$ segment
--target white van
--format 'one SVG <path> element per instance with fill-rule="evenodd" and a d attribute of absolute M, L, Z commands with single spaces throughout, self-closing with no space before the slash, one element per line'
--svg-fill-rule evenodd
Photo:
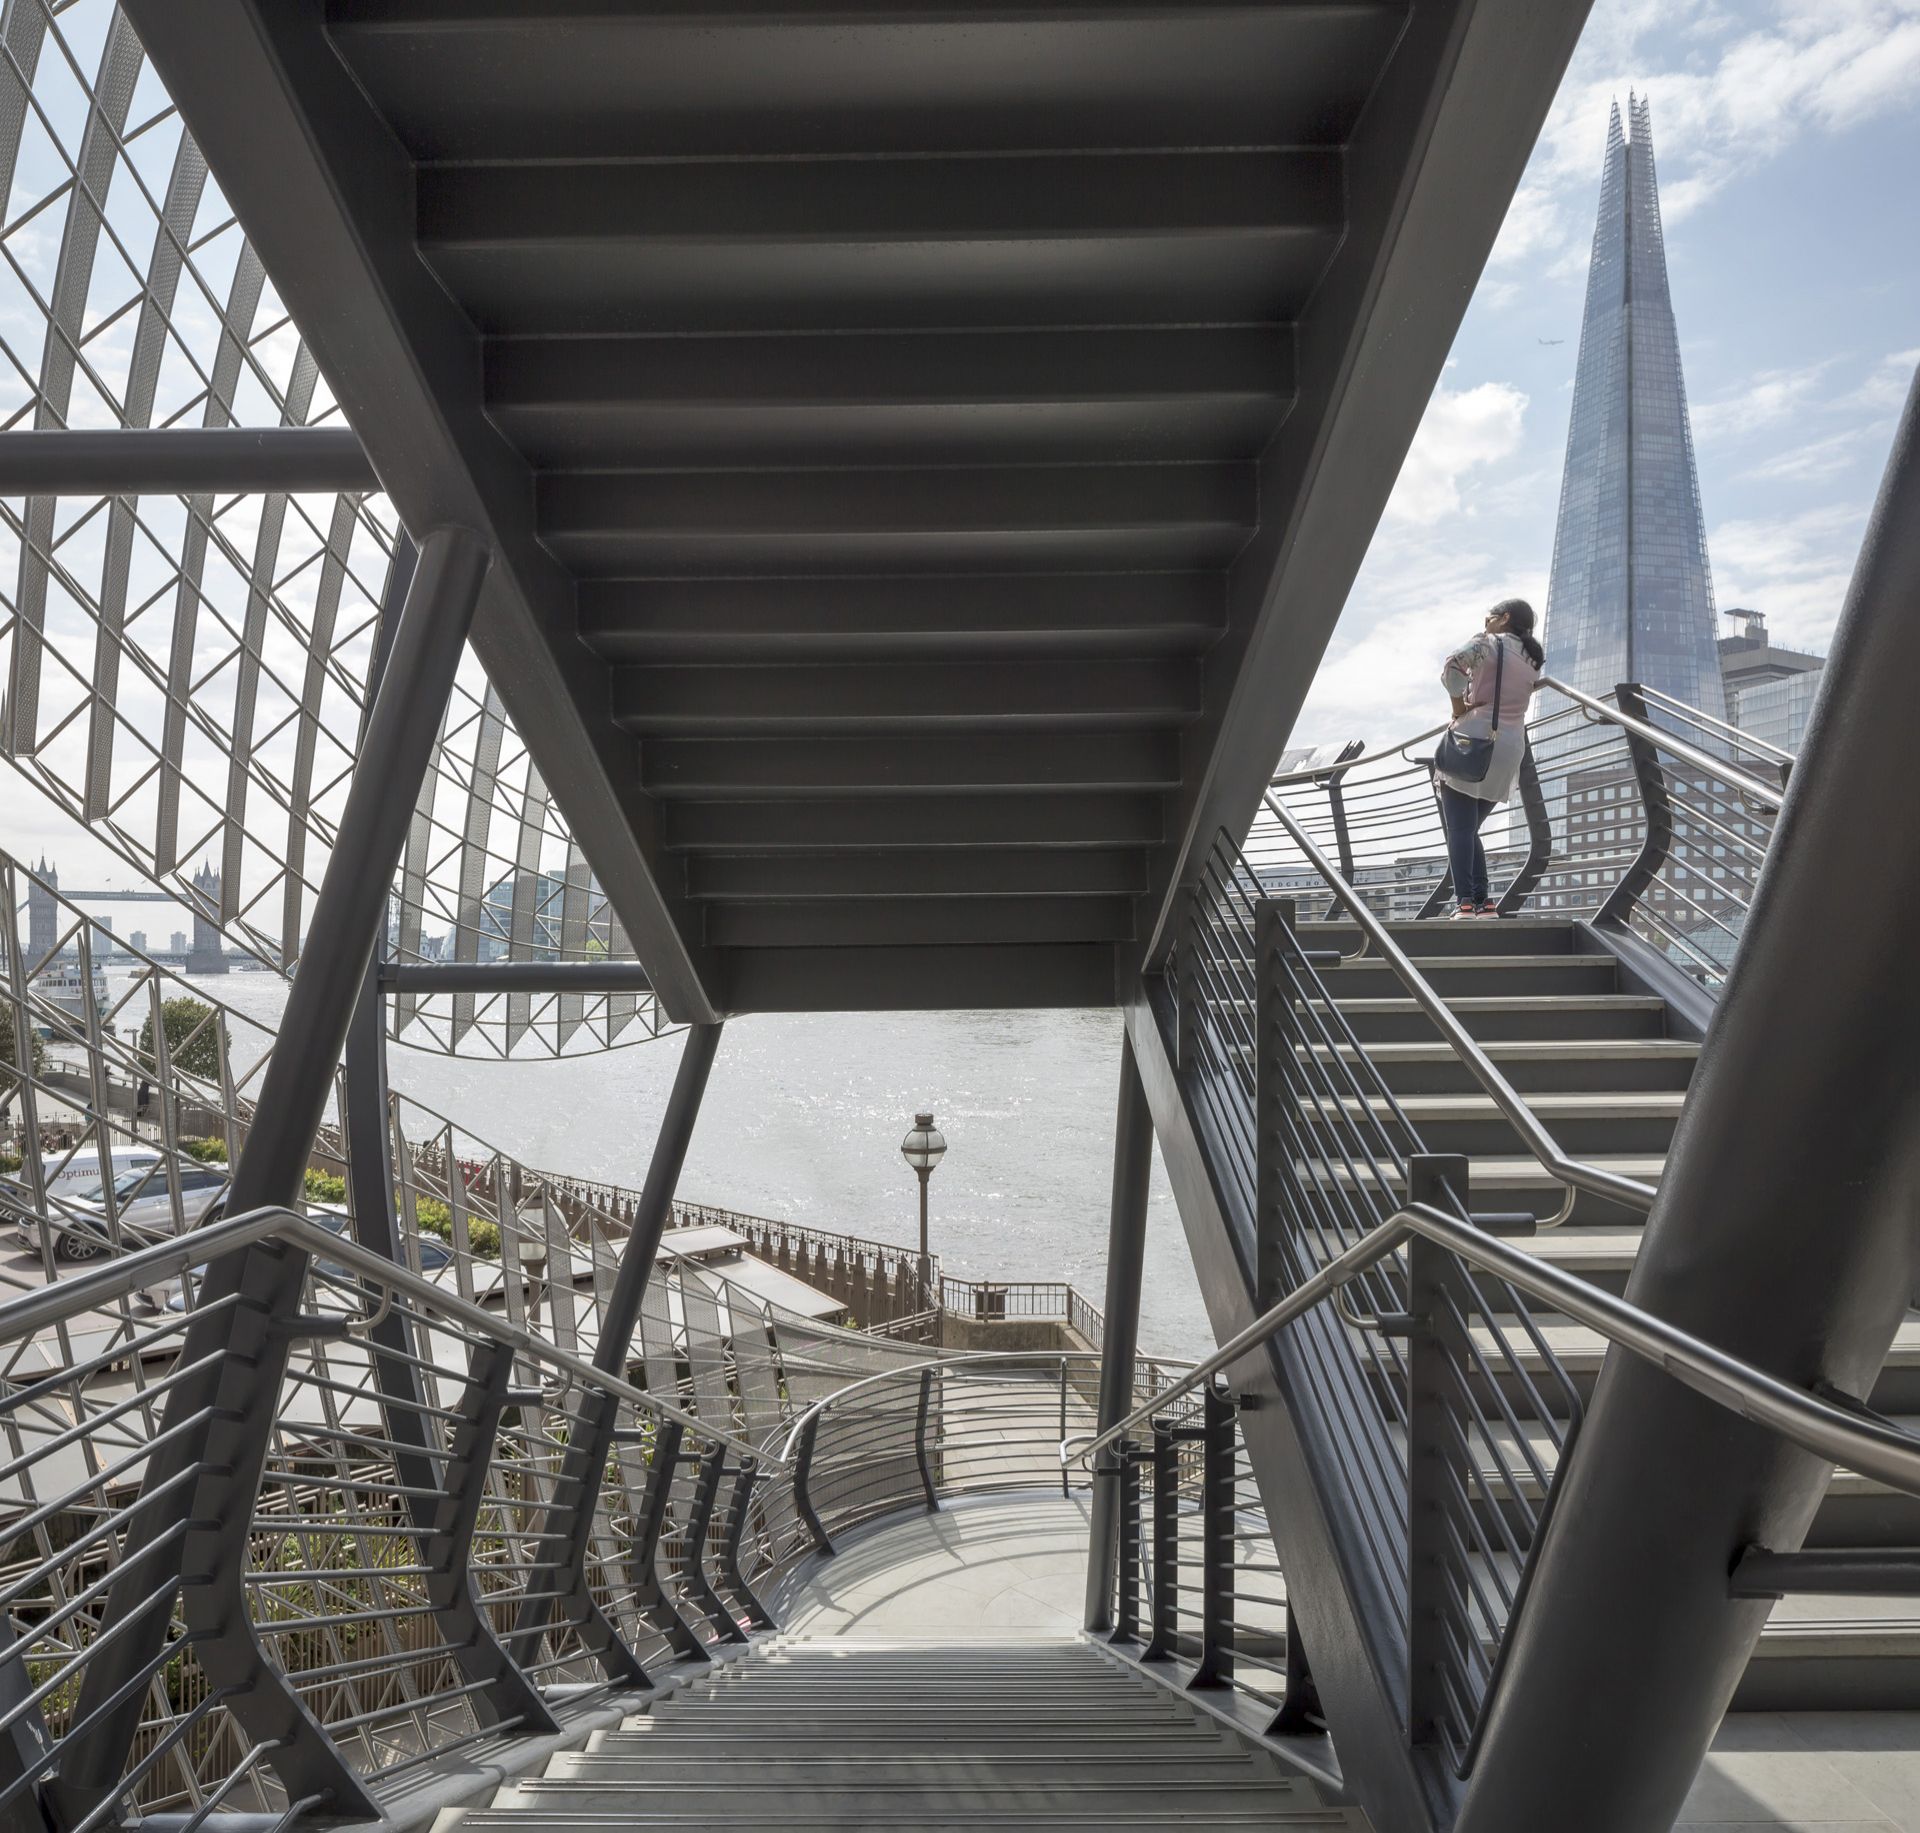
<path fill-rule="evenodd" d="M 50 1207 L 57 1212 L 85 1192 L 96 1190 L 102 1179 L 98 1150 L 86 1146 L 67 1153 L 43 1154 L 42 1171 Z M 23 1169 L 4 1180 L 0 1202 L 23 1232 L 37 1234 L 38 1222 L 34 1213 L 32 1184 Z M 108 1155 L 115 1184 L 131 1173 L 143 1172 L 162 1163 L 162 1153 L 151 1146 L 114 1146 Z"/>

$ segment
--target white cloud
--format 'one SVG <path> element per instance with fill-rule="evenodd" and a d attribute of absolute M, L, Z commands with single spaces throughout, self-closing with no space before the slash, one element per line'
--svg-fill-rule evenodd
<path fill-rule="evenodd" d="M 1849 395 L 1842 397 L 1838 405 L 1861 408 L 1880 414 L 1896 414 L 1904 403 L 1920 363 L 1920 346 L 1891 353 L 1880 360 L 1862 384 Z"/>
<path fill-rule="evenodd" d="M 1750 380 L 1739 392 L 1708 402 L 1694 404 L 1689 412 L 1696 440 L 1744 436 L 1800 413 L 1815 397 L 1830 362 L 1822 362 L 1801 369 L 1764 371 Z"/>
<path fill-rule="evenodd" d="M 1506 383 L 1486 382 L 1465 390 L 1437 389 L 1428 405 L 1385 512 L 1387 521 L 1425 527 L 1462 512 L 1461 483 L 1470 474 L 1510 456 L 1520 445 L 1528 397 Z"/>
<path fill-rule="evenodd" d="M 1853 464 L 1866 429 L 1856 427 L 1789 445 L 1763 462 L 1741 473 L 1742 479 L 1753 480 L 1805 482 L 1825 479 L 1841 474 Z"/>
<path fill-rule="evenodd" d="M 1544 572 L 1512 574 L 1493 553 L 1465 548 L 1447 532 L 1413 534 L 1383 530 L 1377 538 L 1288 741 L 1290 745 L 1343 741 L 1359 736 L 1374 744 L 1401 740 L 1444 719 L 1447 707 L 1438 680 L 1442 659 L 1479 628 L 1486 608 L 1503 597 L 1520 595 L 1541 607 L 1547 584 Z"/>
<path fill-rule="evenodd" d="M 1549 116 L 1496 258 L 1517 259 L 1555 251 L 1582 259 L 1598 184 L 1609 104 L 1634 90 L 1651 101 L 1664 218 L 1677 223 L 1737 177 L 1761 169 L 1810 133 L 1840 133 L 1910 102 L 1920 82 L 1920 0 L 1776 0 L 1759 25 L 1748 25 L 1719 7 L 1625 0 L 1597 8 Z"/>
<path fill-rule="evenodd" d="M 1722 605 L 1747 605 L 1766 612 L 1771 632 L 1784 643 L 1824 650 L 1832 632 L 1850 580 L 1866 518 L 1863 506 L 1834 504 L 1807 510 L 1793 516 L 1763 520 L 1733 520 L 1719 524 L 1709 533 L 1717 600 Z"/>

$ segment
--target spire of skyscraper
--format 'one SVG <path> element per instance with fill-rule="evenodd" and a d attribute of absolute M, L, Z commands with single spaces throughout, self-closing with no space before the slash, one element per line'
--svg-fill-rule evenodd
<path fill-rule="evenodd" d="M 1626 133 L 1617 103 L 1611 113 L 1580 343 L 1544 633 L 1551 670 L 1586 692 L 1603 695 L 1620 682 L 1639 682 L 1722 718 L 1726 709 L 1716 650 L 1716 621 L 1697 476 L 1666 265 L 1647 100 L 1630 94 Z"/>

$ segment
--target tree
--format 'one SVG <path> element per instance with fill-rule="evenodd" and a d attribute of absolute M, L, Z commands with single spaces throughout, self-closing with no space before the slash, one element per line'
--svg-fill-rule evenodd
<path fill-rule="evenodd" d="M 14 1007 L 9 1003 L 0 1003 L 0 1102 L 9 1102 L 19 1080 L 15 1054 Z M 36 1077 L 44 1073 L 46 1066 L 45 1042 L 39 1033 L 29 1028 L 29 1058 L 31 1071 Z"/>
<path fill-rule="evenodd" d="M 218 1034 L 212 1006 L 189 996 L 163 1001 L 162 1020 L 173 1069 L 217 1084 L 220 1077 Z M 154 1056 L 153 1024 L 150 1015 L 143 1025 L 139 1043 L 140 1054 L 151 1062 Z"/>

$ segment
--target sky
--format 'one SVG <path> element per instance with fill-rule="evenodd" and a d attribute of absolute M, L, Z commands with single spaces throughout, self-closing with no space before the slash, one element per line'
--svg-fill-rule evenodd
<path fill-rule="evenodd" d="M 1920 0 L 1748 0 L 1598 0 L 1290 742 L 1400 739 L 1444 716 L 1438 659 L 1472 632 L 1492 601 L 1518 593 L 1543 612 L 1610 101 L 1649 96 L 1669 268 L 1718 605 L 1761 609 L 1778 640 L 1823 652 L 1839 610 L 1920 344 Z"/>

